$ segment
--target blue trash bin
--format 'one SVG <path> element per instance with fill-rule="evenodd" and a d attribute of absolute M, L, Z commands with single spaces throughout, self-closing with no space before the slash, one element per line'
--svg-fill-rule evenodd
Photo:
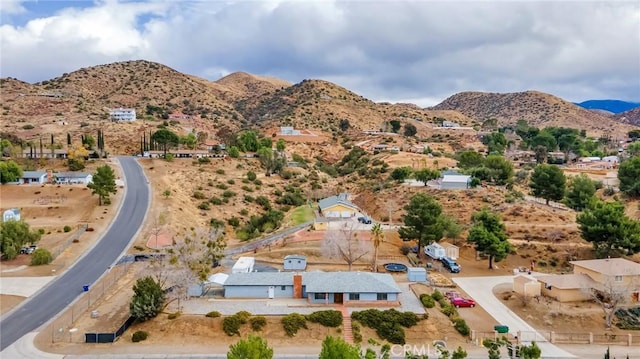
<path fill-rule="evenodd" d="M 84 292 L 88 292 L 89 290 L 89 285 L 83 285 L 83 290 Z"/>

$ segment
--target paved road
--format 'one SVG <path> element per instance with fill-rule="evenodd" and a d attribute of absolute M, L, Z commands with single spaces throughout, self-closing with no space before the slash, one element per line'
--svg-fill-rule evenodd
<path fill-rule="evenodd" d="M 496 324 L 508 325 L 510 334 L 517 335 L 519 331 L 523 332 L 521 340 L 525 342 L 536 341 L 542 352 L 542 358 L 575 358 L 575 356 L 551 343 L 547 342 L 546 338 L 502 303 L 493 293 L 492 289 L 499 284 L 508 283 L 513 283 L 513 276 L 497 276 L 495 277 L 456 277 L 452 279 L 458 286 L 472 298 L 496 320 Z"/>
<path fill-rule="evenodd" d="M 0 324 L 0 350 L 3 350 L 27 333 L 32 332 L 55 316 L 76 299 L 82 292 L 82 286 L 96 281 L 118 258 L 128 246 L 142 224 L 148 208 L 150 199 L 149 186 L 141 168 L 133 157 L 119 157 L 126 181 L 126 193 L 117 217 L 104 235 L 90 251 L 63 274 L 53 281 L 41 291 L 3 318 Z"/>

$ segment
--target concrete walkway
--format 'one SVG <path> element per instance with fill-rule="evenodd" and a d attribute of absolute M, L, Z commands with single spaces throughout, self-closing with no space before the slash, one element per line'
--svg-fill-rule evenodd
<path fill-rule="evenodd" d="M 520 331 L 528 334 L 526 338 L 520 338 L 527 342 L 535 340 L 542 352 L 542 358 L 573 358 L 577 357 L 566 351 L 547 341 L 546 338 L 502 303 L 493 293 L 492 289 L 496 286 L 504 283 L 513 284 L 513 276 L 497 276 L 495 277 L 456 277 L 452 279 L 458 286 L 472 298 L 496 320 L 496 324 L 505 325 L 509 327 L 509 333 L 515 336 Z"/>
<path fill-rule="evenodd" d="M 13 295 L 27 297 L 31 296 L 42 288 L 52 280 L 56 276 L 48 276 L 44 277 L 0 277 L 0 294 L 5 295 Z"/>

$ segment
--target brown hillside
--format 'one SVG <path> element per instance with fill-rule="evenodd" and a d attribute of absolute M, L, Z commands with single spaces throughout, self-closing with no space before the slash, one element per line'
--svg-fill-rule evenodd
<path fill-rule="evenodd" d="M 640 107 L 637 107 L 632 109 L 612 116 L 615 120 L 620 122 L 622 123 L 629 124 L 637 126 L 640 126 Z"/>
<path fill-rule="evenodd" d="M 540 127 L 558 126 L 585 129 L 590 135 L 599 136 L 606 133 L 617 137 L 621 137 L 632 128 L 626 125 L 620 125 L 606 116 L 586 110 L 552 95 L 534 91 L 525 91 L 527 92 L 506 93 L 463 92 L 452 96 L 432 108 L 439 110 L 456 110 L 471 118 L 481 122 L 490 118 L 496 118 L 501 125 L 514 124 L 520 119 L 526 120 L 532 125 Z"/>
<path fill-rule="evenodd" d="M 277 78 L 265 77 L 255 75 L 244 72 L 235 72 L 215 81 L 215 84 L 228 91 L 227 93 L 223 94 L 223 98 L 230 100 L 238 100 L 254 96 L 258 96 L 266 93 L 273 92 L 277 89 L 282 89 L 291 86 L 291 83 Z"/>

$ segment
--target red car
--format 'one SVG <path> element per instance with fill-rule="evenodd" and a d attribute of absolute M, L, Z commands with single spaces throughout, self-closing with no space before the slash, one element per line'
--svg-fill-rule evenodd
<path fill-rule="evenodd" d="M 465 307 L 474 307 L 476 303 L 475 302 L 474 300 L 464 298 L 460 297 L 455 298 L 451 299 L 451 304 L 455 306 L 456 308 Z"/>

